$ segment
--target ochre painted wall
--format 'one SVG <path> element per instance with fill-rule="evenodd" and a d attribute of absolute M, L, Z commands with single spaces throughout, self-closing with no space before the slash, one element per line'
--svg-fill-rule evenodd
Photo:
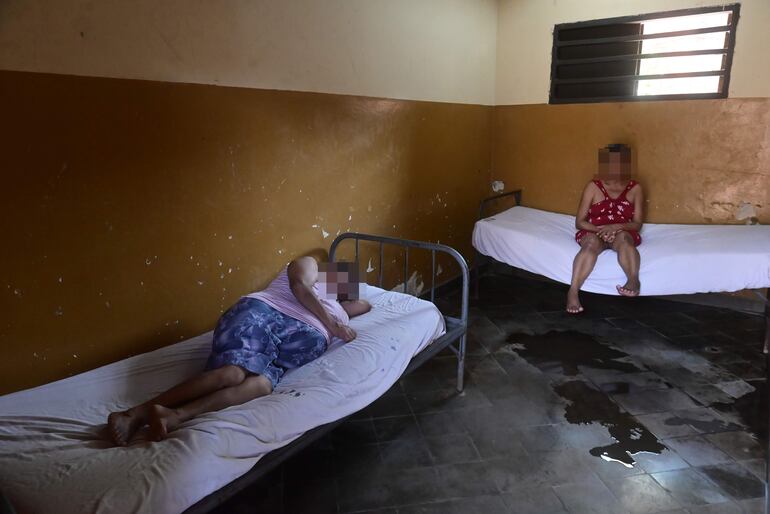
<path fill-rule="evenodd" d="M 92 78 L 0 71 L 0 167 L 4 176 L 0 221 L 3 247 L 0 278 L 0 394 L 40 384 L 209 331 L 221 313 L 241 295 L 263 287 L 290 258 L 328 246 L 337 232 L 350 230 L 446 242 L 468 253 L 477 202 L 486 192 L 490 166 L 492 107 L 99 78 Z"/>
<path fill-rule="evenodd" d="M 735 210 L 743 200 L 754 205 L 761 223 L 770 223 L 770 98 L 756 99 L 703 100 L 658 102 L 498 106 L 494 110 L 493 172 L 490 178 L 504 180 L 508 189 L 523 188 L 523 205 L 559 212 L 574 214 L 583 188 L 597 170 L 597 149 L 609 143 L 627 143 L 633 148 L 635 173 L 645 189 L 647 198 L 647 221 L 658 223 L 736 223 Z"/>

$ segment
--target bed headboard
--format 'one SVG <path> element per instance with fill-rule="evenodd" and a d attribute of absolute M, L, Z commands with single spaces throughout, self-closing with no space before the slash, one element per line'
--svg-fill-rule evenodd
<path fill-rule="evenodd" d="M 366 234 L 349 232 L 338 235 L 331 244 L 329 252 L 329 260 L 334 261 L 338 245 L 344 240 L 351 239 L 355 240 L 355 261 L 359 262 L 359 249 L 360 241 L 366 241 L 379 243 L 379 258 L 378 287 L 382 287 L 383 279 L 384 245 L 391 245 L 404 247 L 404 288 L 406 293 L 406 287 L 409 277 L 409 252 L 412 248 L 431 252 L 431 260 L 432 266 L 430 284 L 430 301 L 434 303 L 436 283 L 436 252 L 448 253 L 458 264 L 462 274 L 462 289 L 460 310 L 461 316 L 459 320 L 463 327 L 467 326 L 468 311 L 469 269 L 466 261 L 462 255 L 452 247 L 443 244 Z"/>
<path fill-rule="evenodd" d="M 485 198 L 480 202 L 479 209 L 478 220 L 484 219 L 486 209 L 488 203 L 498 200 L 502 198 L 513 196 L 515 201 L 515 205 L 521 205 L 522 190 L 518 189 L 513 191 L 505 192 Z"/>

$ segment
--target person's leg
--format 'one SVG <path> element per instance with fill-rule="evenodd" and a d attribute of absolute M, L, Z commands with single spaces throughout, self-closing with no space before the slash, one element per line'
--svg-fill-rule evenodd
<path fill-rule="evenodd" d="M 217 411 L 234 405 L 238 405 L 259 397 L 269 395 L 273 389 L 270 379 L 263 375 L 251 375 L 244 379 L 240 384 L 225 388 L 198 398 L 186 404 L 173 408 L 169 408 L 161 404 L 150 405 L 149 412 L 150 440 L 161 441 L 169 432 L 173 430 L 181 423 L 207 412 Z"/>
<path fill-rule="evenodd" d="M 583 311 L 583 308 L 579 301 L 579 291 L 585 281 L 593 269 L 599 254 L 605 249 L 605 244 L 595 233 L 587 233 L 581 238 L 580 243 L 581 249 L 575 257 L 573 264 L 573 269 L 571 285 L 567 297 L 567 305 L 566 309 L 568 313 L 576 314 Z"/>
<path fill-rule="evenodd" d="M 174 407 L 223 389 L 232 387 L 243 383 L 248 373 L 238 366 L 232 365 L 227 365 L 220 368 L 205 372 L 177 385 L 146 402 L 121 412 L 114 412 L 109 415 L 108 420 L 109 433 L 114 443 L 118 445 L 126 445 L 134 433 L 148 422 L 149 417 L 152 406 Z"/>
<path fill-rule="evenodd" d="M 617 285 L 616 287 L 619 293 L 624 296 L 638 296 L 640 291 L 639 271 L 640 267 L 640 255 L 634 243 L 633 237 L 625 231 L 618 233 L 612 245 L 613 250 L 617 251 L 618 261 L 628 280 L 624 286 Z"/>

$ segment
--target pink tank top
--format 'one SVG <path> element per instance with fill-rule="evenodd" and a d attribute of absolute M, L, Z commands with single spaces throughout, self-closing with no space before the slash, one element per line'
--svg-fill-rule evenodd
<path fill-rule="evenodd" d="M 246 297 L 258 299 L 281 313 L 308 324 L 319 330 L 326 338 L 329 343 L 333 336 L 318 318 L 298 301 L 291 289 L 286 267 L 285 266 L 265 290 L 246 295 Z M 349 317 L 338 301 L 319 297 L 319 289 L 315 283 L 312 290 L 318 298 L 321 304 L 332 318 L 345 325 L 349 324 Z"/>

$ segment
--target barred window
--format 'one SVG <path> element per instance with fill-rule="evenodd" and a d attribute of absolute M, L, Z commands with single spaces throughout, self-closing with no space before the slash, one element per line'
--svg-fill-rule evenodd
<path fill-rule="evenodd" d="M 740 4 L 683 10 L 555 25 L 553 37 L 550 103 L 574 103 L 612 101 L 717 98 L 727 97 L 733 52 Z"/>

